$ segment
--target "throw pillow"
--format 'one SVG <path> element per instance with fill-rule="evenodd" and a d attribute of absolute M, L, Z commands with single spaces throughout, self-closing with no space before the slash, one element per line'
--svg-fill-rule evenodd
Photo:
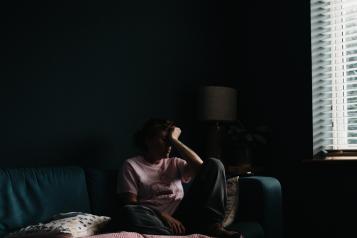
<path fill-rule="evenodd" d="M 72 212 L 68 213 L 61 213 L 57 215 L 53 216 L 52 220 L 47 223 L 43 224 L 42 223 L 35 225 L 30 226 L 23 228 L 16 232 L 10 234 L 9 238 L 13 238 L 14 235 L 27 234 L 33 233 L 31 234 L 55 232 L 65 233 L 70 235 L 74 238 L 89 236 L 94 235 L 100 231 L 110 220 L 110 217 L 102 216 L 98 216 L 90 214 L 77 212 Z"/>
<path fill-rule="evenodd" d="M 228 178 L 226 183 L 227 185 L 227 202 L 226 206 L 225 215 L 222 223 L 224 227 L 226 227 L 233 223 L 233 222 L 235 218 L 238 207 L 239 193 L 239 188 L 238 184 L 239 180 L 239 176 L 235 176 L 237 177 Z"/>
<path fill-rule="evenodd" d="M 55 216 L 53 221 L 47 223 L 48 226 L 53 227 L 61 227 L 69 230 L 73 237 L 74 238 L 94 235 L 100 231 L 110 220 L 110 217 L 102 216 L 98 216 L 90 214 L 84 213 L 75 213 L 62 213 Z"/>

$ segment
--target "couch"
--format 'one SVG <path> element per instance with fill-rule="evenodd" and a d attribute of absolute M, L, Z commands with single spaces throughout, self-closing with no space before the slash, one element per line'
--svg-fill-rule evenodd
<path fill-rule="evenodd" d="M 117 170 L 106 170 L 76 167 L 41 167 L 37 168 L 6 168 L 0 169 L 0 238 L 13 231 L 23 227 L 45 221 L 57 213 L 77 211 L 113 217 L 113 221 L 121 221 L 116 217 L 117 205 L 115 190 L 116 190 Z M 240 177 L 239 182 L 239 206 L 236 220 L 229 228 L 238 229 L 244 232 L 246 238 L 282 238 L 282 212 L 281 189 L 280 182 L 274 177 L 252 176 L 250 177 Z M 117 229 L 112 225 L 108 232 Z"/>

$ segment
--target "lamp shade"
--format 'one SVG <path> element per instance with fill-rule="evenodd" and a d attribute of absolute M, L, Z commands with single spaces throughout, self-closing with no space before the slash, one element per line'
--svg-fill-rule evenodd
<path fill-rule="evenodd" d="M 234 88 L 219 86 L 206 86 L 201 88 L 200 87 L 198 98 L 198 116 L 199 120 L 208 121 L 233 121 L 237 119 L 237 92 Z"/>

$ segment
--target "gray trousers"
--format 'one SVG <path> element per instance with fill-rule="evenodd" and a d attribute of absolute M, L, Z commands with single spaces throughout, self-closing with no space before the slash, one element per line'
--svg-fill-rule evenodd
<path fill-rule="evenodd" d="M 214 223 L 221 223 L 224 217 L 226 202 L 226 182 L 224 166 L 220 160 L 212 158 L 208 158 L 204 163 L 189 188 L 179 206 L 173 215 L 173 217 L 177 219 L 185 226 L 187 234 L 194 233 L 199 233 L 205 230 L 210 225 Z M 123 230 L 137 232 L 146 234 L 173 235 L 172 231 L 170 229 L 160 218 L 156 211 L 148 207 L 140 205 L 124 205 L 121 210 L 121 221 Z"/>

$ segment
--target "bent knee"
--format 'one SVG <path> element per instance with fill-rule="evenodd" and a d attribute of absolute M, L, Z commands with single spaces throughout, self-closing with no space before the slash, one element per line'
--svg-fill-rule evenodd
<path fill-rule="evenodd" d="M 224 166 L 221 160 L 220 160 L 216 158 L 211 157 L 211 158 L 206 159 L 205 162 L 208 165 L 206 166 L 215 167 L 219 170 L 224 170 Z"/>

